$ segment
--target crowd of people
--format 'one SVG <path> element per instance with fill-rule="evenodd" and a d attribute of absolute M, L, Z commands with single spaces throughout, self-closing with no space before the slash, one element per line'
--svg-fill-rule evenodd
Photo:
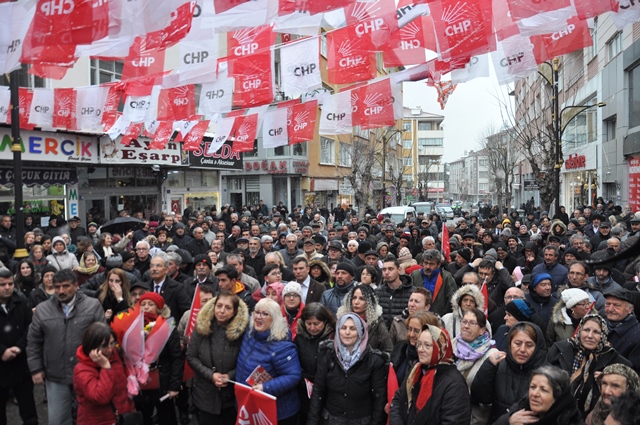
<path fill-rule="evenodd" d="M 278 424 L 437 424 L 640 424 L 640 322 L 640 252 L 620 258 L 617 254 L 635 245 L 640 233 L 640 213 L 623 212 L 619 206 L 603 203 L 550 217 L 548 213 L 531 207 L 526 214 L 468 214 L 448 222 L 437 214 L 411 214 L 397 223 L 368 209 L 359 214 L 346 204 L 336 208 L 268 206 L 261 204 L 238 211 L 227 205 L 218 210 L 165 213 L 145 219 L 139 211 L 132 214 L 143 221 L 111 234 L 92 221 L 84 227 L 80 218 L 50 217 L 48 229 L 33 228 L 33 220 L 25 222 L 25 235 L 17 235 L 10 215 L 3 216 L 0 226 L 0 425 L 6 424 L 6 404 L 16 402 L 24 425 L 38 424 L 34 385 L 44 385 L 49 425 L 113 424 L 125 417 L 146 424 L 235 424 L 238 411 L 233 382 L 245 383 L 276 398 Z M 118 323 L 134 311 L 141 314 L 146 339 L 170 329 L 155 358 L 144 360 L 145 381 L 139 384 L 131 373 L 130 352 Z M 196 298 L 200 304 L 192 334 L 186 332 Z M 193 372 L 193 378 L 185 375 L 185 362 Z"/>

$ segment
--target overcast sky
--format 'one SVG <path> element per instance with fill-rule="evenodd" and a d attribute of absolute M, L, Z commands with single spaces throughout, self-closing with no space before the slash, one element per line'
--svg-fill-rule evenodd
<path fill-rule="evenodd" d="M 425 82 L 416 82 L 404 83 L 404 107 L 421 107 L 424 111 L 444 116 L 444 162 L 450 162 L 460 158 L 465 150 L 479 150 L 478 140 L 481 134 L 484 134 L 492 123 L 498 127 L 502 125 L 499 103 L 496 97 L 504 98 L 509 89 L 507 85 L 502 86 L 498 84 L 492 67 L 490 78 L 478 78 L 465 83 L 458 84 L 454 92 L 449 98 L 443 111 L 437 101 L 437 92 L 435 88 L 428 87 Z M 448 76 L 442 79 L 449 79 Z"/>

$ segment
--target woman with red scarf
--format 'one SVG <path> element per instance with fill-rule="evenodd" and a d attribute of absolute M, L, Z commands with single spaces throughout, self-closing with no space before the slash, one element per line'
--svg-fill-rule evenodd
<path fill-rule="evenodd" d="M 390 410 L 390 425 L 419 424 L 435 424 L 466 425 L 470 423 L 471 417 L 471 406 L 469 393 L 464 379 L 454 364 L 454 357 L 450 337 L 446 331 L 435 326 L 425 325 L 416 344 L 419 360 L 397 391 L 393 399 Z"/>
<path fill-rule="evenodd" d="M 114 409 L 119 414 L 134 412 L 134 403 L 129 399 L 126 389 L 126 376 L 125 369 L 116 349 L 116 336 L 109 326 L 103 323 L 94 323 L 88 327 L 83 336 L 82 345 L 78 347 L 76 354 L 79 361 L 74 368 L 73 383 L 78 402 L 77 424 L 111 425 L 116 423 L 116 415 Z"/>

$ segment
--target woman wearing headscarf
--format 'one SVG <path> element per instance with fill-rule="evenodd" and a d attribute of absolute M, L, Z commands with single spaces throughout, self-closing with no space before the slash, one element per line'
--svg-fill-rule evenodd
<path fill-rule="evenodd" d="M 469 424 L 471 417 L 471 407 L 468 389 L 464 379 L 455 367 L 452 344 L 447 331 L 428 324 L 421 333 L 416 344 L 419 360 L 396 392 L 390 408 L 390 425 L 417 424 Z"/>
<path fill-rule="evenodd" d="M 484 314 L 481 310 L 476 309 L 465 310 L 461 323 L 461 331 L 452 341 L 453 349 L 457 368 L 462 374 L 466 382 L 469 389 L 478 371 L 484 362 L 490 358 L 490 356 L 498 353 L 497 349 L 491 347 L 493 343 L 490 332 L 487 328 L 488 323 Z M 472 413 L 471 424 L 476 425 L 486 424 L 489 413 L 489 407 L 484 405 L 474 404 L 472 407 Z"/>
<path fill-rule="evenodd" d="M 88 251 L 83 254 L 81 258 L 78 266 L 74 270 L 78 280 L 78 286 L 82 285 L 88 280 L 95 275 L 99 273 L 103 273 L 105 269 L 99 262 L 95 253 Z"/>
<path fill-rule="evenodd" d="M 543 366 L 533 371 L 530 379 L 526 397 L 516 403 L 493 424 L 496 425 L 518 425 L 525 424 L 548 425 L 583 425 L 584 423 L 576 406 L 576 402 L 570 392 L 569 378 L 566 372 L 552 366 Z"/>
<path fill-rule="evenodd" d="M 346 313 L 338 319 L 337 328 L 338 333 L 334 341 L 325 341 L 320 344 L 318 358 L 319 360 L 311 399 L 307 424 L 311 425 L 328 424 L 360 425 L 372 424 L 383 425 L 387 419 L 384 410 L 387 399 L 387 374 L 388 370 L 386 356 L 376 350 L 372 350 L 368 343 L 368 335 L 366 323 L 357 313 Z"/>
<path fill-rule="evenodd" d="M 601 394 L 593 409 L 587 417 L 585 421 L 587 425 L 604 425 L 605 421 L 611 410 L 613 400 L 625 392 L 630 391 L 640 395 L 640 378 L 634 370 L 627 366 L 620 364 L 613 364 L 606 367 L 596 379 Z"/>
<path fill-rule="evenodd" d="M 478 286 L 466 284 L 458 289 L 451 298 L 451 302 L 452 312 L 442 316 L 442 320 L 444 327 L 447 331 L 453 340 L 460 334 L 462 328 L 461 323 L 464 312 L 473 309 L 478 309 L 484 312 L 485 300 Z M 489 332 L 491 332 L 491 326 L 487 323 Z"/>
<path fill-rule="evenodd" d="M 379 305 L 377 296 L 372 288 L 367 285 L 359 285 L 353 287 L 345 296 L 342 305 L 338 310 L 336 315 L 338 319 L 346 313 L 354 313 L 359 315 L 365 322 L 367 326 L 368 336 L 368 343 L 371 348 L 389 353 L 393 350 L 393 344 L 388 330 L 382 316 L 383 311 L 381 306 Z"/>
<path fill-rule="evenodd" d="M 581 320 L 576 333 L 571 339 L 557 342 L 551 347 L 547 356 L 547 362 L 564 370 L 570 375 L 571 387 L 571 392 L 576 399 L 578 406 L 583 418 L 592 410 L 600 394 L 599 388 L 595 383 L 595 374 L 602 371 L 605 367 L 611 364 L 623 364 L 631 367 L 631 362 L 618 354 L 616 350 L 612 348 L 607 339 L 608 328 L 604 319 L 597 314 L 589 314 Z"/>

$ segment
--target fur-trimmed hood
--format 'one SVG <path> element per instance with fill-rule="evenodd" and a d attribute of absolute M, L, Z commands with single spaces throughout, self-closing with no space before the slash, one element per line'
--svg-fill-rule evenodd
<path fill-rule="evenodd" d="M 309 268 L 316 266 L 316 265 L 320 267 L 323 272 L 322 277 L 319 281 L 326 282 L 330 282 L 331 280 L 331 272 L 327 264 L 320 259 L 314 259 L 309 262 Z"/>
<path fill-rule="evenodd" d="M 567 229 L 566 225 L 561 221 L 557 220 L 550 224 L 551 230 L 551 234 L 557 236 L 561 237 L 566 235 Z M 555 230 L 556 226 L 560 226 L 562 230 L 559 232 L 555 232 Z"/>
<path fill-rule="evenodd" d="M 367 324 L 371 327 L 376 323 L 374 322 L 381 320 L 383 312 L 382 308 L 379 304 L 378 299 L 371 288 L 371 291 L 365 290 L 361 291 L 367 301 L 366 304 L 365 315 Z M 355 290 L 366 286 L 368 285 L 357 285 L 352 288 L 345 296 L 341 305 L 337 311 L 336 316 L 338 320 L 345 314 L 353 312 L 351 305 L 352 296 Z"/>
<path fill-rule="evenodd" d="M 478 310 L 484 311 L 484 307 L 485 301 L 481 291 L 475 285 L 471 285 L 467 284 L 459 288 L 453 295 L 451 299 L 451 304 L 453 312 L 459 317 L 462 318 L 462 311 L 458 303 L 460 299 L 466 295 L 470 295 L 474 297 L 476 302 Z"/>
<path fill-rule="evenodd" d="M 558 296 L 558 301 L 553 308 L 551 317 L 551 321 L 554 325 L 559 324 L 572 325 L 572 322 L 568 312 L 567 312 L 565 303 L 562 299 L 562 297 Z"/>
<path fill-rule="evenodd" d="M 245 303 L 241 300 L 239 300 L 238 312 L 226 328 L 226 337 L 231 341 L 240 340 L 248 326 L 249 320 L 249 311 Z M 209 336 L 212 332 L 212 324 L 215 319 L 214 308 L 217 297 L 214 297 L 202 307 L 197 317 L 196 328 L 197 332 L 203 336 Z"/>

